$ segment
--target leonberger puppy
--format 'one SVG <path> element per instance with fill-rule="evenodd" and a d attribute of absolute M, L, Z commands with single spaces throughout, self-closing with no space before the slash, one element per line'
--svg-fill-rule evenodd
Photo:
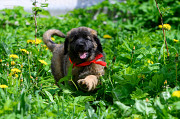
<path fill-rule="evenodd" d="M 99 83 L 99 80 L 100 76 L 104 75 L 104 67 L 106 67 L 106 64 L 104 55 L 101 43 L 97 36 L 97 32 L 94 30 L 90 28 L 86 27 L 80 27 L 78 28 L 74 28 L 68 32 L 66 37 L 61 31 L 55 29 L 51 29 L 47 31 L 43 34 L 43 40 L 44 42 L 51 51 L 53 55 L 51 62 L 51 70 L 57 85 L 58 85 L 58 81 L 62 78 L 67 75 L 68 69 L 71 65 L 72 64 L 73 64 L 72 73 L 72 78 L 75 84 L 76 83 L 82 90 L 87 91 L 93 91 Z M 52 41 L 51 38 L 52 35 L 57 35 L 57 36 L 65 38 L 65 42 L 62 44 L 57 44 Z"/>

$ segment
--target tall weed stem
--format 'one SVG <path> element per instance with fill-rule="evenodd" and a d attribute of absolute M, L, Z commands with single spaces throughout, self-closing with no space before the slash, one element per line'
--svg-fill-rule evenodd
<path fill-rule="evenodd" d="M 35 27 L 35 41 L 36 43 L 37 35 L 37 19 L 36 18 L 37 14 L 37 10 L 35 9 L 34 14 Z M 34 4 L 35 8 L 38 7 L 36 5 L 36 0 L 35 0 Z"/>
<path fill-rule="evenodd" d="M 162 15 L 159 8 L 156 0 L 155 0 L 156 4 L 157 7 L 160 14 L 162 27 L 164 38 L 164 42 L 166 46 L 167 52 L 167 54 L 169 54 L 168 49 L 167 43 L 165 35 L 165 31 L 163 25 L 163 20 Z M 163 51 L 164 53 L 164 65 L 165 63 L 165 51 Z"/>
<path fill-rule="evenodd" d="M 29 77 L 31 77 L 31 71 L 30 66 L 31 68 L 30 64 L 30 61 L 29 60 L 30 56 L 28 54 L 28 67 L 29 73 Z"/>
<path fill-rule="evenodd" d="M 132 64 L 133 56 L 133 55 L 135 51 L 135 46 L 133 46 L 132 54 L 131 58 L 131 62 Z"/>
<path fill-rule="evenodd" d="M 178 66 L 178 56 L 179 56 L 177 52 L 176 54 L 175 60 L 176 68 L 176 87 L 177 85 L 177 78 L 178 68 L 177 70 Z"/>

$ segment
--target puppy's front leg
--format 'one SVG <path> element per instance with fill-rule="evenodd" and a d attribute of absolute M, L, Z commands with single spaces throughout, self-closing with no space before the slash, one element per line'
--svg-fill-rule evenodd
<path fill-rule="evenodd" d="M 83 79 L 78 80 L 77 82 L 80 87 L 81 88 L 86 91 L 93 91 L 96 87 L 98 83 L 98 79 L 97 76 L 93 75 L 89 75 L 87 76 Z"/>

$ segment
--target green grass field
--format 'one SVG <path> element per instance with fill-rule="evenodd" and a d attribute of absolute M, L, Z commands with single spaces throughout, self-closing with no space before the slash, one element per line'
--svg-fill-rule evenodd
<path fill-rule="evenodd" d="M 145 1 L 137 0 L 127 0 L 127 3 L 121 3 L 111 4 L 107 0 L 102 3 L 85 9 L 78 9 L 61 16 L 64 19 L 60 19 L 51 16 L 44 10 L 38 12 L 39 15 L 45 15 L 49 17 L 41 17 L 37 16 L 37 38 L 35 43 L 35 31 L 34 18 L 33 14 L 26 13 L 21 6 L 13 9 L 5 9 L 0 11 L 0 101 L 0 118 L 5 119 L 20 119 L 18 118 L 37 119 L 55 118 L 62 119 L 115 119 L 119 118 L 124 119 L 176 119 L 180 118 L 180 55 L 180 15 L 179 17 L 180 2 L 169 0 L 159 1 L 160 10 L 162 11 L 164 24 L 169 24 L 165 28 L 165 37 L 167 41 L 167 46 L 166 48 L 161 24 L 160 16 L 154 0 Z M 67 85 L 56 86 L 50 68 L 52 54 L 45 45 L 42 40 L 42 36 L 45 31 L 49 29 L 59 29 L 65 34 L 72 28 L 84 26 L 94 29 L 98 32 L 98 36 L 101 41 L 106 57 L 107 66 L 105 75 L 101 77 L 101 84 L 96 92 L 85 92 Z M 63 43 L 65 39 L 55 36 L 51 38 L 57 43 Z M 107 13 L 102 12 L 105 7 L 107 9 Z"/>

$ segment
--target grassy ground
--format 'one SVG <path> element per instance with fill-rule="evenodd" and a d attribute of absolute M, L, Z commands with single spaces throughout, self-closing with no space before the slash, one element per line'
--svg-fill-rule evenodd
<path fill-rule="evenodd" d="M 139 1 L 127 1 L 127 3 L 121 3 L 111 4 L 107 1 L 87 9 L 81 9 L 75 10 L 68 14 L 63 16 L 63 19 L 58 19 L 50 16 L 46 18 L 37 17 L 37 35 L 38 39 L 34 40 L 34 34 L 35 28 L 32 14 L 26 13 L 21 7 L 17 7 L 11 10 L 7 9 L 1 11 L 0 16 L 1 23 L 0 24 L 0 87 L 0 118 L 5 118 L 9 119 L 18 118 L 75 118 L 80 119 L 89 118 L 93 119 L 116 118 L 138 119 L 149 118 L 155 118 L 159 119 L 164 118 L 178 119 L 180 116 L 180 91 L 180 68 L 179 63 L 180 41 L 179 43 L 180 36 L 178 11 L 180 2 L 171 2 L 171 0 L 167 0 L 160 4 L 162 12 L 163 6 L 168 6 L 165 11 L 169 11 L 164 17 L 164 23 L 171 24 L 165 30 L 169 54 L 167 52 L 164 41 L 162 29 L 159 28 L 160 22 L 159 13 L 153 0 L 143 2 Z M 108 66 L 106 69 L 106 73 L 101 79 L 102 85 L 99 86 L 97 91 L 92 93 L 86 93 L 63 84 L 59 89 L 55 84 L 50 68 L 50 60 L 52 55 L 42 41 L 42 35 L 46 30 L 54 28 L 66 33 L 71 29 L 80 26 L 86 26 L 97 30 L 98 36 L 102 42 Z M 63 43 L 64 39 L 55 36 L 53 39 L 55 43 Z M 107 14 L 102 13 L 104 7 L 109 10 Z M 100 11 L 96 14 L 97 10 Z M 98 16 L 94 17 L 95 14 Z"/>

